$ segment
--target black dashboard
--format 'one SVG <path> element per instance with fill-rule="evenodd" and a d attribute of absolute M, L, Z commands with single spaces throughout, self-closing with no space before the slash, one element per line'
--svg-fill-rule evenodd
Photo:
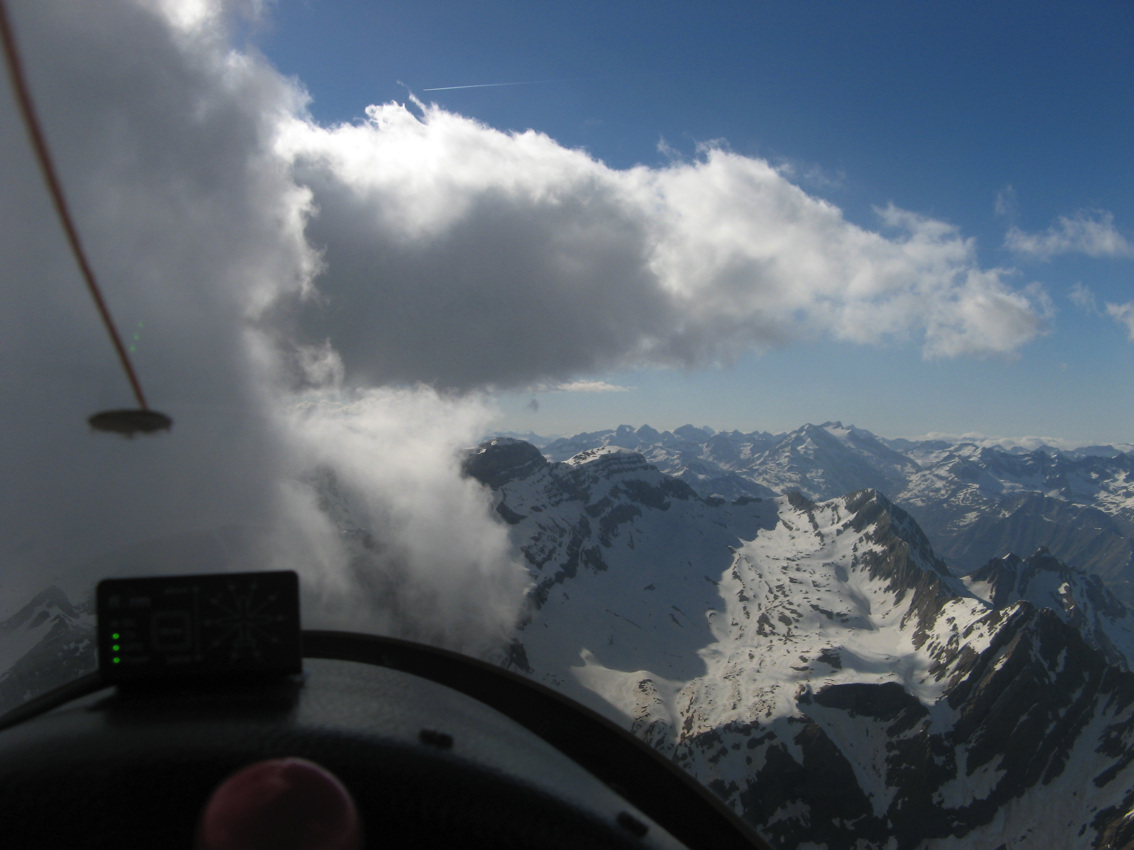
<path fill-rule="evenodd" d="M 212 789 L 232 773 L 257 760 L 283 756 L 311 759 L 332 771 L 353 794 L 361 814 L 367 847 L 719 848 L 768 846 L 707 790 L 617 725 L 544 687 L 502 669 L 446 651 L 394 639 L 335 632 L 303 632 L 304 673 L 242 684 L 111 688 L 95 675 L 33 702 L 6 718 L 0 731 L 0 820 L 8 846 L 111 847 L 191 847 L 200 812 Z"/>

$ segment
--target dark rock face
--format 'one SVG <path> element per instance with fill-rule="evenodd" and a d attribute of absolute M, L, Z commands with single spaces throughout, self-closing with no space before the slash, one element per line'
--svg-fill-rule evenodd
<path fill-rule="evenodd" d="M 1134 520 L 1128 483 L 1134 462 L 1134 457 L 1113 451 L 1109 456 L 1076 456 L 1049 450 L 1019 454 L 992 448 L 974 451 L 957 447 L 907 482 L 905 490 L 891 494 L 905 505 L 924 527 L 941 557 L 962 574 L 1011 552 L 1025 553 L 1046 547 L 1054 557 L 1100 575 L 1125 602 L 1134 602 Z"/>
<path fill-rule="evenodd" d="M 851 765 L 821 727 L 814 723 L 800 723 L 791 740 L 801 753 L 798 761 L 782 743 L 766 747 L 764 767 L 740 794 L 746 816 L 762 830 L 762 835 L 776 847 L 791 847 L 805 841 L 830 847 L 854 846 L 847 840 L 871 842 L 881 846 L 889 839 L 885 821 L 872 815 L 870 801 L 859 785 Z M 776 819 L 777 813 L 805 799 L 808 812 L 805 824 L 801 819 Z"/>
<path fill-rule="evenodd" d="M 883 579 L 898 601 L 904 600 L 909 593 L 913 598 L 905 618 L 915 617 L 918 625 L 914 640 L 916 645 L 920 646 L 946 600 L 964 593 L 959 584 L 950 574 L 946 565 L 937 557 L 925 535 L 910 516 L 879 493 L 867 490 L 847 496 L 844 501 L 849 511 L 853 512 L 852 528 L 860 532 L 867 532 L 867 539 L 878 548 L 863 553 L 862 560 L 872 577 Z"/>
<path fill-rule="evenodd" d="M 1114 782 L 1134 757 L 1128 745 L 1134 737 L 1134 675 L 1116 670 L 1052 612 L 1038 611 L 1025 603 L 1013 609 L 1000 625 L 994 640 L 949 690 L 946 701 L 955 711 L 950 723 L 933 722 L 929 710 L 897 683 L 832 685 L 799 698 L 803 718 L 715 730 L 691 738 L 680 748 L 685 751 L 722 751 L 741 734 L 764 756 L 741 789 L 717 788 L 721 793 L 736 792 L 746 818 L 776 846 L 791 847 L 807 841 L 837 849 L 870 846 L 924 847 L 927 842 L 980 833 L 1004 806 L 1044 792 L 1086 752 L 1107 766 L 1091 779 L 1100 788 Z M 846 757 L 848 718 L 864 739 L 884 741 L 885 787 L 891 790 L 888 802 L 874 797 L 861 786 L 861 775 Z M 1096 817 L 1097 843 L 1036 844 L 1042 846 L 1128 847 L 1131 833 L 1123 816 L 1134 803 L 1134 791 Z M 1099 731 L 1089 728 L 1101 717 L 1114 718 Z M 978 794 L 959 795 L 948 788 L 978 788 Z M 784 817 L 793 810 L 807 815 Z"/>
<path fill-rule="evenodd" d="M 512 480 L 524 478 L 547 466 L 547 462 L 542 453 L 534 446 L 526 442 L 507 439 L 496 439 L 469 453 L 465 458 L 462 469 L 464 474 L 473 478 L 493 489 L 498 489 Z"/>
<path fill-rule="evenodd" d="M 984 585 L 993 608 L 1001 609 L 1021 601 L 1027 601 L 1039 608 L 1049 609 L 1075 628 L 1088 644 L 1102 652 L 1109 663 L 1129 671 L 1134 653 L 1134 614 L 1114 596 L 1098 577 L 1073 568 L 1054 557 L 1047 549 L 1040 549 L 1024 560 L 1013 554 L 992 560 L 967 577 L 972 586 Z"/>
<path fill-rule="evenodd" d="M 851 716 L 864 716 L 879 720 L 896 721 L 901 715 L 904 722 L 896 725 L 892 732 L 902 731 L 902 727 L 913 724 L 906 722 L 905 718 L 911 718 L 915 721 L 926 716 L 928 712 L 918 700 L 909 694 L 896 681 L 879 684 L 856 683 L 827 686 L 808 699 L 823 707 L 843 710 Z"/>

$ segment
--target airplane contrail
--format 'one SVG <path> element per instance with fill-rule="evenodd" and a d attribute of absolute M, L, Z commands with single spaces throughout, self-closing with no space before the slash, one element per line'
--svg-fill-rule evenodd
<path fill-rule="evenodd" d="M 546 83 L 561 82 L 557 80 L 539 80 L 535 81 L 506 82 L 479 84 L 425 88 L 421 90 L 424 92 L 469 89 L 492 87 L 504 87 L 528 85 Z"/>

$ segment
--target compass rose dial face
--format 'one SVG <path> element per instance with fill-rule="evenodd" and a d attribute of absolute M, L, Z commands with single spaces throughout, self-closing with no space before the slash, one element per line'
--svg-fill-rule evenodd
<path fill-rule="evenodd" d="M 257 663 L 281 643 L 280 627 L 289 620 L 278 590 L 264 587 L 254 579 L 244 582 L 234 581 L 227 583 L 224 589 L 208 595 L 205 601 L 201 635 L 208 650 L 229 651 L 231 664 L 240 664 L 245 658 Z"/>

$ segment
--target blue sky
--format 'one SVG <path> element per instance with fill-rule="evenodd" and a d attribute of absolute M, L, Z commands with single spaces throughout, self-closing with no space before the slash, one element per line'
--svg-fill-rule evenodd
<path fill-rule="evenodd" d="M 837 206 L 848 221 L 873 231 L 881 227 L 876 209 L 890 205 L 953 225 L 973 244 L 980 267 L 1004 269 L 1009 286 L 1040 285 L 1048 300 L 1043 332 L 1003 353 L 926 358 L 916 339 L 863 345 L 817 335 L 703 369 L 630 368 L 578 376 L 628 389 L 616 393 L 524 392 L 502 395 L 508 426 L 551 433 L 645 422 L 668 428 L 689 421 L 718 428 L 778 430 L 837 417 L 888 435 L 977 432 L 1002 436 L 1044 435 L 1079 441 L 1129 441 L 1134 430 L 1134 350 L 1127 328 L 1105 309 L 1134 301 L 1134 210 L 1130 145 L 1134 127 L 1134 8 L 1125 3 L 778 4 L 572 3 L 341 3 L 308 1 L 280 3 L 256 41 L 278 69 L 298 77 L 311 95 L 311 115 L 322 124 L 361 121 L 365 105 L 416 98 L 504 131 L 535 129 L 616 169 L 696 159 L 704 144 L 718 144 L 739 155 L 767 160 L 804 191 Z M 1118 246 L 1091 256 L 1072 238 L 1057 249 L 1061 218 L 1114 231 Z M 1038 238 L 1009 244 L 1012 231 Z"/>

